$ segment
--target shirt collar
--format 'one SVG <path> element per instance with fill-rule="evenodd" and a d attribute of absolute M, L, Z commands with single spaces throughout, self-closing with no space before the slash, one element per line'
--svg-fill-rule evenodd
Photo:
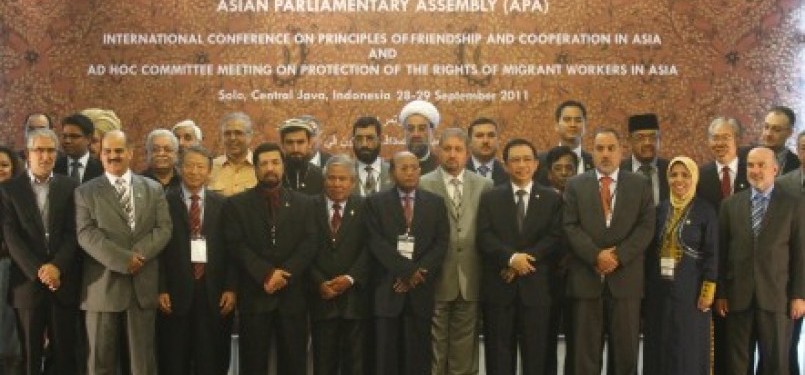
<path fill-rule="evenodd" d="M 610 177 L 615 184 L 618 180 L 619 168 L 616 168 L 608 177 Z M 596 177 L 596 181 L 600 181 L 601 178 L 605 176 L 605 175 L 601 173 L 598 169 L 595 169 Z"/>
<path fill-rule="evenodd" d="M 365 171 L 365 167 L 367 166 L 371 166 L 374 173 L 375 172 L 379 172 L 381 171 L 382 163 L 382 159 L 378 156 L 371 164 L 367 164 L 359 160 L 358 161 L 358 166 L 360 171 Z"/>
<path fill-rule="evenodd" d="M 121 176 L 116 176 L 111 174 L 107 172 L 104 172 L 105 175 L 112 185 L 112 186 L 116 186 L 116 182 L 119 178 L 123 178 L 127 185 L 131 184 L 132 177 L 132 173 L 130 169 L 129 169 Z"/>
<path fill-rule="evenodd" d="M 774 185 L 772 183 L 772 186 L 765 192 L 761 192 L 758 190 L 753 186 L 751 189 L 751 199 L 753 200 L 757 198 L 759 196 L 766 198 L 770 198 L 770 196 L 774 189 Z"/>
<path fill-rule="evenodd" d="M 29 168 L 27 171 L 30 180 L 32 184 L 45 184 L 50 182 L 53 176 L 53 172 L 51 170 L 51 172 L 45 181 L 41 181 L 33 175 Z"/>
<path fill-rule="evenodd" d="M 252 150 L 249 149 L 247 152 L 246 159 L 245 157 L 244 163 L 246 163 L 251 165 L 252 163 L 253 153 L 252 155 Z M 227 154 L 223 154 L 224 158 L 222 165 L 228 165 L 232 164 Z"/>
<path fill-rule="evenodd" d="M 529 196 L 533 187 L 533 181 L 530 181 L 525 187 L 521 187 L 512 182 L 511 183 L 512 188 L 515 195 L 516 197 L 516 192 L 519 190 L 525 190 L 527 194 L 525 195 Z"/>
<path fill-rule="evenodd" d="M 397 189 L 400 199 L 402 199 L 406 196 L 410 196 L 413 199 L 415 199 L 416 195 L 416 189 L 412 190 L 410 193 L 406 193 L 401 190 L 398 187 Z"/>
<path fill-rule="evenodd" d="M 717 171 L 720 173 L 724 166 L 728 167 L 731 172 L 737 172 L 738 168 L 738 156 L 734 157 L 732 161 L 731 161 L 725 165 L 720 163 L 716 160 L 715 163 L 716 163 Z"/>
<path fill-rule="evenodd" d="M 637 172 L 639 169 L 643 164 L 642 162 L 638 160 L 633 155 L 631 156 L 632 162 L 632 172 Z M 651 165 L 656 171 L 657 167 L 657 159 L 656 157 L 649 163 L 647 164 Z"/>
<path fill-rule="evenodd" d="M 86 168 L 90 155 L 89 151 L 87 151 L 84 155 L 76 159 L 69 157 L 68 158 L 70 162 L 77 161 L 81 164 L 81 167 Z"/>
<path fill-rule="evenodd" d="M 444 181 L 447 186 L 451 185 L 451 181 L 455 178 L 459 180 L 460 184 L 463 184 L 464 182 L 465 168 L 462 168 L 461 172 L 457 175 L 459 176 L 454 176 L 446 171 L 440 166 L 441 173 Z"/>
<path fill-rule="evenodd" d="M 184 183 L 181 184 L 182 195 L 185 200 L 191 200 L 193 193 L 186 187 Z M 201 202 L 203 202 L 205 197 L 205 189 L 201 188 L 197 194 L 199 197 Z"/>
<path fill-rule="evenodd" d="M 484 165 L 488 167 L 490 172 L 494 170 L 494 163 L 495 159 L 493 158 L 488 161 L 488 162 L 484 163 L 479 160 L 474 156 L 472 156 L 472 161 L 476 171 L 479 167 Z"/>

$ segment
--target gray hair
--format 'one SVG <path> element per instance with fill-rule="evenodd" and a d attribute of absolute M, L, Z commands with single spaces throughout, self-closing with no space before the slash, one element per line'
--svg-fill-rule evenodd
<path fill-rule="evenodd" d="M 220 129 L 222 136 L 225 129 L 226 124 L 231 121 L 236 120 L 242 121 L 244 123 L 245 127 L 244 131 L 250 135 L 254 133 L 252 128 L 253 124 L 250 116 L 243 112 L 237 111 L 239 112 L 231 112 L 226 114 L 221 118 L 220 123 Z"/>
<path fill-rule="evenodd" d="M 451 128 L 444 129 L 440 135 L 439 142 L 440 147 L 448 138 L 454 137 L 460 139 L 465 145 L 465 147 L 469 147 L 470 141 L 469 137 L 467 133 L 464 129 L 457 127 L 449 127 Z"/>
<path fill-rule="evenodd" d="M 330 167 L 335 165 L 340 166 L 346 167 L 350 171 L 350 175 L 354 178 L 358 177 L 354 161 L 346 154 L 337 154 L 330 157 L 325 164 L 323 170 L 323 176 L 327 176 L 328 171 Z"/>
<path fill-rule="evenodd" d="M 202 146 L 198 145 L 194 145 L 192 146 L 186 147 L 179 153 L 178 162 L 178 168 L 181 170 L 186 157 L 190 154 L 195 154 L 200 155 L 206 158 L 208 162 L 208 166 L 212 169 L 213 158 L 212 154 L 208 150 Z"/>
<path fill-rule="evenodd" d="M 194 133 L 197 140 L 200 141 L 203 139 L 203 134 L 200 128 L 191 120 L 187 119 L 179 122 L 172 127 L 171 132 L 175 133 L 179 129 L 188 127 L 192 129 Z"/>
<path fill-rule="evenodd" d="M 178 151 L 179 144 L 177 139 L 175 135 L 170 131 L 166 129 L 160 128 L 151 131 L 147 136 L 145 146 L 147 154 L 147 161 L 150 165 L 153 155 L 153 148 L 155 139 L 159 137 L 166 137 L 169 139 L 174 151 Z"/>
<path fill-rule="evenodd" d="M 39 138 L 47 138 L 51 139 L 54 143 L 56 149 L 60 148 L 59 147 L 59 138 L 53 130 L 46 128 L 42 128 L 33 130 L 26 134 L 26 148 L 30 149 L 32 147 L 34 139 Z"/>
<path fill-rule="evenodd" d="M 708 127 L 708 137 L 712 135 L 714 128 L 722 123 L 728 125 L 732 128 L 732 129 L 737 142 L 742 136 L 743 129 L 739 121 L 734 118 L 721 116 L 716 118 L 712 120 Z"/>

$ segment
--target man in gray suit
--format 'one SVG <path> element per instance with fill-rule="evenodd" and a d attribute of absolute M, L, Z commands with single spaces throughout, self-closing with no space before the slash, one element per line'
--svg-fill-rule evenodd
<path fill-rule="evenodd" d="M 655 211 L 652 191 L 647 179 L 619 167 L 622 153 L 621 138 L 614 129 L 600 128 L 595 131 L 593 154 L 595 169 L 569 179 L 565 192 L 564 229 L 571 247 L 571 257 L 568 267 L 568 296 L 571 300 L 569 347 L 566 374 L 597 374 L 601 373 L 603 337 L 607 334 L 610 356 L 610 373 L 628 375 L 637 373 L 639 339 L 639 321 L 640 303 L 644 290 L 644 252 L 653 238 L 655 223 Z"/>
<path fill-rule="evenodd" d="M 364 197 L 377 192 L 390 188 L 393 184 L 389 174 L 389 165 L 380 156 L 382 140 L 381 141 L 382 128 L 381 124 L 377 118 L 372 116 L 364 116 L 357 119 L 352 126 L 352 137 L 353 151 L 357 160 L 356 166 L 356 170 L 358 178 L 353 188 L 353 192 Z"/>
<path fill-rule="evenodd" d="M 492 187 L 492 181 L 465 169 L 468 157 L 469 138 L 466 132 L 459 128 L 448 128 L 441 135 L 439 142 L 440 167 L 421 178 L 420 185 L 423 189 L 442 196 L 448 209 L 450 228 L 450 239 L 442 269 L 436 284 L 435 298 L 436 302 L 432 329 L 434 354 L 431 374 L 478 374 L 478 318 L 480 294 L 481 263 L 480 254 L 475 250 L 476 219 L 481 193 Z"/>
<path fill-rule="evenodd" d="M 133 375 L 157 374 L 154 347 L 155 318 L 158 299 L 158 256 L 171 236 L 172 225 L 162 187 L 156 182 L 132 173 L 130 165 L 134 153 L 124 132 L 117 130 L 106 133 L 102 139 L 101 158 L 106 173 L 78 187 L 75 194 L 78 242 L 88 255 L 84 258 L 83 281 L 81 293 L 81 308 L 86 311 L 86 324 L 89 344 L 88 375 L 117 375 L 121 324 L 125 324 L 125 336 L 128 340 L 128 351 Z"/>

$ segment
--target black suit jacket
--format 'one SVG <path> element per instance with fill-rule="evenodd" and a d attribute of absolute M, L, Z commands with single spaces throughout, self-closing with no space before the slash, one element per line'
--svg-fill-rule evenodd
<path fill-rule="evenodd" d="M 429 153 L 427 158 L 419 161 L 420 169 L 420 175 L 424 175 L 436 169 L 439 165 L 438 159 L 434 153 L 432 148 Z"/>
<path fill-rule="evenodd" d="M 374 315 L 381 317 L 395 317 L 401 314 L 405 305 L 409 305 L 411 310 L 415 315 L 428 318 L 433 315 L 435 286 L 447 248 L 449 237 L 449 227 L 447 213 L 443 198 L 421 189 L 416 189 L 411 231 L 411 235 L 415 237 L 415 245 L 412 259 L 405 258 L 397 252 L 398 236 L 405 234 L 407 230 L 401 200 L 396 186 L 366 198 L 366 210 L 370 249 L 377 263 L 374 275 Z M 405 293 L 397 293 L 392 289 L 397 278 L 408 279 L 419 268 L 427 270 L 426 282 Z"/>
<path fill-rule="evenodd" d="M 288 168 L 286 168 L 284 177 L 283 178 L 283 187 L 303 193 L 310 196 L 315 196 L 321 194 L 323 191 L 323 179 L 322 168 L 310 163 L 305 163 L 305 170 L 299 172 L 299 180 L 297 182 L 296 171 Z"/>
<path fill-rule="evenodd" d="M 193 303 L 194 289 L 193 267 L 191 261 L 190 239 L 191 239 L 188 207 L 185 202 L 182 190 L 180 188 L 167 192 L 166 198 L 173 225 L 172 237 L 160 255 L 160 263 L 159 292 L 170 294 L 173 313 L 181 315 L 188 313 Z M 204 279 L 210 310 L 216 312 L 220 310 L 219 303 L 221 294 L 225 291 L 236 291 L 237 278 L 235 263 L 232 259 L 223 233 L 222 210 L 225 198 L 221 195 L 205 189 L 203 207 L 202 232 L 207 244 L 207 261 L 204 272 Z"/>
<path fill-rule="evenodd" d="M 312 202 L 308 196 L 285 188 L 281 189 L 279 206 L 272 221 L 267 201 L 259 185 L 228 198 L 224 206 L 223 212 L 226 241 L 236 260 L 239 267 L 238 290 L 238 307 L 241 312 L 250 313 L 265 313 L 277 310 L 284 315 L 296 315 L 306 313 L 306 275 L 309 266 L 316 252 L 316 234 Z M 286 287 L 270 295 L 265 292 L 263 284 L 276 267 L 290 272 L 291 276 Z"/>
<path fill-rule="evenodd" d="M 104 170 L 101 161 L 91 156 L 88 159 L 81 182 L 82 183 L 86 182 L 103 174 Z M 61 174 L 66 176 L 70 176 L 69 156 L 62 154 L 56 160 L 53 172 L 57 174 Z"/>
<path fill-rule="evenodd" d="M 760 228 L 759 237 L 755 239 L 751 224 L 751 188 L 735 194 L 724 200 L 719 213 L 719 272 L 719 284 L 716 290 L 717 296 L 728 299 L 730 311 L 741 311 L 753 307 L 753 302 L 762 310 L 785 313 L 791 298 L 805 298 L 805 256 L 803 246 L 805 234 L 805 205 L 799 196 L 794 195 L 779 186 L 775 186 Z"/>
<path fill-rule="evenodd" d="M 800 162 L 798 157 L 793 152 L 786 148 L 785 155 L 785 161 L 783 165 L 780 170 L 779 175 L 783 175 L 794 170 L 798 169 L 800 166 Z"/>
<path fill-rule="evenodd" d="M 491 180 L 492 178 L 494 186 L 496 186 L 508 183 L 510 180 L 509 176 L 505 169 L 503 165 L 499 160 L 495 159 L 493 162 L 493 166 Z M 470 171 L 478 173 L 476 169 L 472 159 L 470 158 L 466 164 L 466 169 Z"/>
<path fill-rule="evenodd" d="M 342 209 L 342 221 L 338 232 L 333 236 L 330 226 L 329 210 L 325 196 L 314 197 L 314 211 L 318 238 L 317 254 L 310 270 L 312 296 L 310 309 L 311 319 L 316 320 L 337 318 L 360 319 L 369 318 L 369 296 L 370 286 L 368 278 L 368 263 L 370 258 L 364 212 L 364 202 L 360 196 L 352 194 Z M 320 284 L 340 275 L 349 275 L 355 283 L 341 295 L 330 300 L 323 300 L 317 292 Z"/>
<path fill-rule="evenodd" d="M 551 189 L 533 183 L 521 234 L 517 227 L 516 216 L 517 208 L 511 184 L 498 186 L 482 195 L 479 206 L 477 226 L 477 239 L 478 247 L 483 257 L 482 296 L 484 302 L 493 304 L 508 305 L 517 297 L 522 304 L 529 306 L 551 304 L 551 294 L 549 281 L 552 263 L 547 261 L 559 247 L 562 236 L 562 204 L 560 196 Z M 509 261 L 514 252 L 525 252 L 537 259 L 532 263 L 537 270 L 525 276 L 519 276 L 510 284 L 503 281 L 499 272 L 509 267 Z"/>
<path fill-rule="evenodd" d="M 667 173 L 669 164 L 669 160 L 660 158 L 657 158 L 656 165 L 659 183 L 659 201 L 654 203 L 663 202 L 669 198 L 669 186 L 667 177 Z M 624 159 L 621 163 L 620 168 L 629 172 L 635 173 L 641 176 L 646 177 L 640 172 L 633 172 L 633 168 L 632 157 Z"/>
<path fill-rule="evenodd" d="M 720 206 L 722 200 L 721 185 L 721 171 L 717 170 L 716 162 L 712 161 L 700 167 L 699 172 L 699 181 L 697 187 L 697 197 L 709 202 L 717 211 Z M 733 194 L 747 189 L 749 185 L 746 174 L 746 160 L 739 157 L 736 175 L 733 185 Z"/>
<path fill-rule="evenodd" d="M 53 263 L 60 271 L 60 288 L 54 293 L 57 300 L 65 306 L 78 306 L 81 281 L 81 271 L 76 234 L 74 193 L 77 183 L 67 176 L 53 175 L 48 192 L 49 222 L 43 223 L 28 173 L 23 173 L 0 186 L 0 197 L 3 209 L 3 227 L 4 237 L 12 259 L 9 296 L 12 306 L 16 308 L 35 308 L 48 301 L 47 297 L 52 293 L 38 278 L 38 269 L 46 263 Z M 46 239 L 46 228 L 49 235 Z"/>

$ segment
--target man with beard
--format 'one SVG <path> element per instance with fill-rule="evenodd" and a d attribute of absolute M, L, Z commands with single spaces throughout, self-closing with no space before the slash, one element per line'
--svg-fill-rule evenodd
<path fill-rule="evenodd" d="M 358 176 L 358 180 L 354 187 L 354 192 L 364 197 L 377 192 L 388 189 L 392 184 L 389 174 L 389 164 L 379 157 L 381 146 L 382 125 L 376 117 L 367 116 L 360 117 L 354 122 L 352 127 L 353 145 L 353 151 L 357 159 L 356 168 Z"/>
<path fill-rule="evenodd" d="M 178 140 L 180 151 L 191 146 L 200 146 L 203 138 L 202 132 L 198 125 L 197 125 L 191 120 L 187 119 L 179 122 L 173 126 L 171 130 Z"/>
<path fill-rule="evenodd" d="M 786 142 L 793 133 L 796 119 L 796 115 L 792 109 L 784 106 L 774 106 L 767 114 L 765 118 L 760 139 L 760 144 L 773 150 L 775 154 L 779 168 L 778 176 L 795 170 L 801 165 L 796 155 L 786 147 Z"/>
<path fill-rule="evenodd" d="M 620 166 L 625 170 L 643 175 L 648 179 L 652 188 L 654 205 L 669 198 L 669 187 L 667 179 L 668 160 L 657 157 L 660 143 L 660 133 L 657 114 L 650 113 L 631 116 L 628 120 L 629 142 L 632 153 L 631 157 L 623 160 Z"/>
<path fill-rule="evenodd" d="M 181 179 L 176 168 L 176 163 L 178 158 L 179 144 L 177 139 L 174 134 L 166 129 L 155 129 L 148 134 L 145 145 L 148 168 L 140 174 L 160 183 L 164 190 L 169 190 L 178 189 L 181 183 Z"/>
<path fill-rule="evenodd" d="M 79 184 L 90 180 L 102 174 L 103 172 L 103 167 L 100 161 L 90 155 L 89 148 L 94 131 L 94 126 L 91 120 L 87 117 L 79 113 L 65 117 L 62 121 L 62 148 L 65 154 L 58 156 L 54 169 L 54 173 L 70 176 Z"/>
<path fill-rule="evenodd" d="M 439 112 L 432 103 L 422 100 L 415 100 L 405 105 L 402 109 L 399 116 L 399 123 L 403 126 L 407 150 L 413 154 L 418 158 L 422 175 L 434 170 L 438 165 L 438 160 L 433 154 L 430 146 L 432 141 L 434 128 L 439 124 L 440 116 Z"/>
<path fill-rule="evenodd" d="M 252 122 L 249 116 L 242 112 L 233 112 L 225 115 L 221 121 L 221 135 L 225 150 L 225 154 L 213 159 L 213 167 L 210 178 L 209 188 L 225 196 L 230 196 L 255 186 L 257 182 L 252 164 L 252 156 L 249 148 L 253 135 Z"/>
<path fill-rule="evenodd" d="M 471 122 L 468 128 L 470 143 L 471 158 L 467 161 L 466 166 L 467 169 L 484 177 L 492 179 L 495 186 L 509 182 L 508 174 L 500 161 L 496 159 L 499 139 L 498 126 L 496 122 L 490 118 L 480 117 Z"/>
<path fill-rule="evenodd" d="M 320 195 L 323 189 L 322 182 L 323 179 L 321 169 L 309 162 L 311 154 L 311 139 L 313 132 L 309 121 L 298 118 L 292 118 L 282 123 L 279 128 L 282 150 L 284 154 L 284 161 L 285 167 L 283 183 L 284 187 L 310 195 Z"/>
<path fill-rule="evenodd" d="M 306 195 L 283 187 L 283 156 L 279 146 L 273 143 L 263 143 L 253 151 L 254 174 L 259 183 L 254 187 L 229 198 L 223 208 L 225 236 L 228 245 L 240 269 L 237 287 L 237 305 L 240 315 L 240 365 L 242 374 L 266 374 L 269 367 L 268 359 L 272 337 L 277 341 L 277 374 L 307 375 L 307 350 L 308 331 L 306 294 L 308 290 L 305 274 L 316 253 L 317 235 L 311 199 Z"/>

